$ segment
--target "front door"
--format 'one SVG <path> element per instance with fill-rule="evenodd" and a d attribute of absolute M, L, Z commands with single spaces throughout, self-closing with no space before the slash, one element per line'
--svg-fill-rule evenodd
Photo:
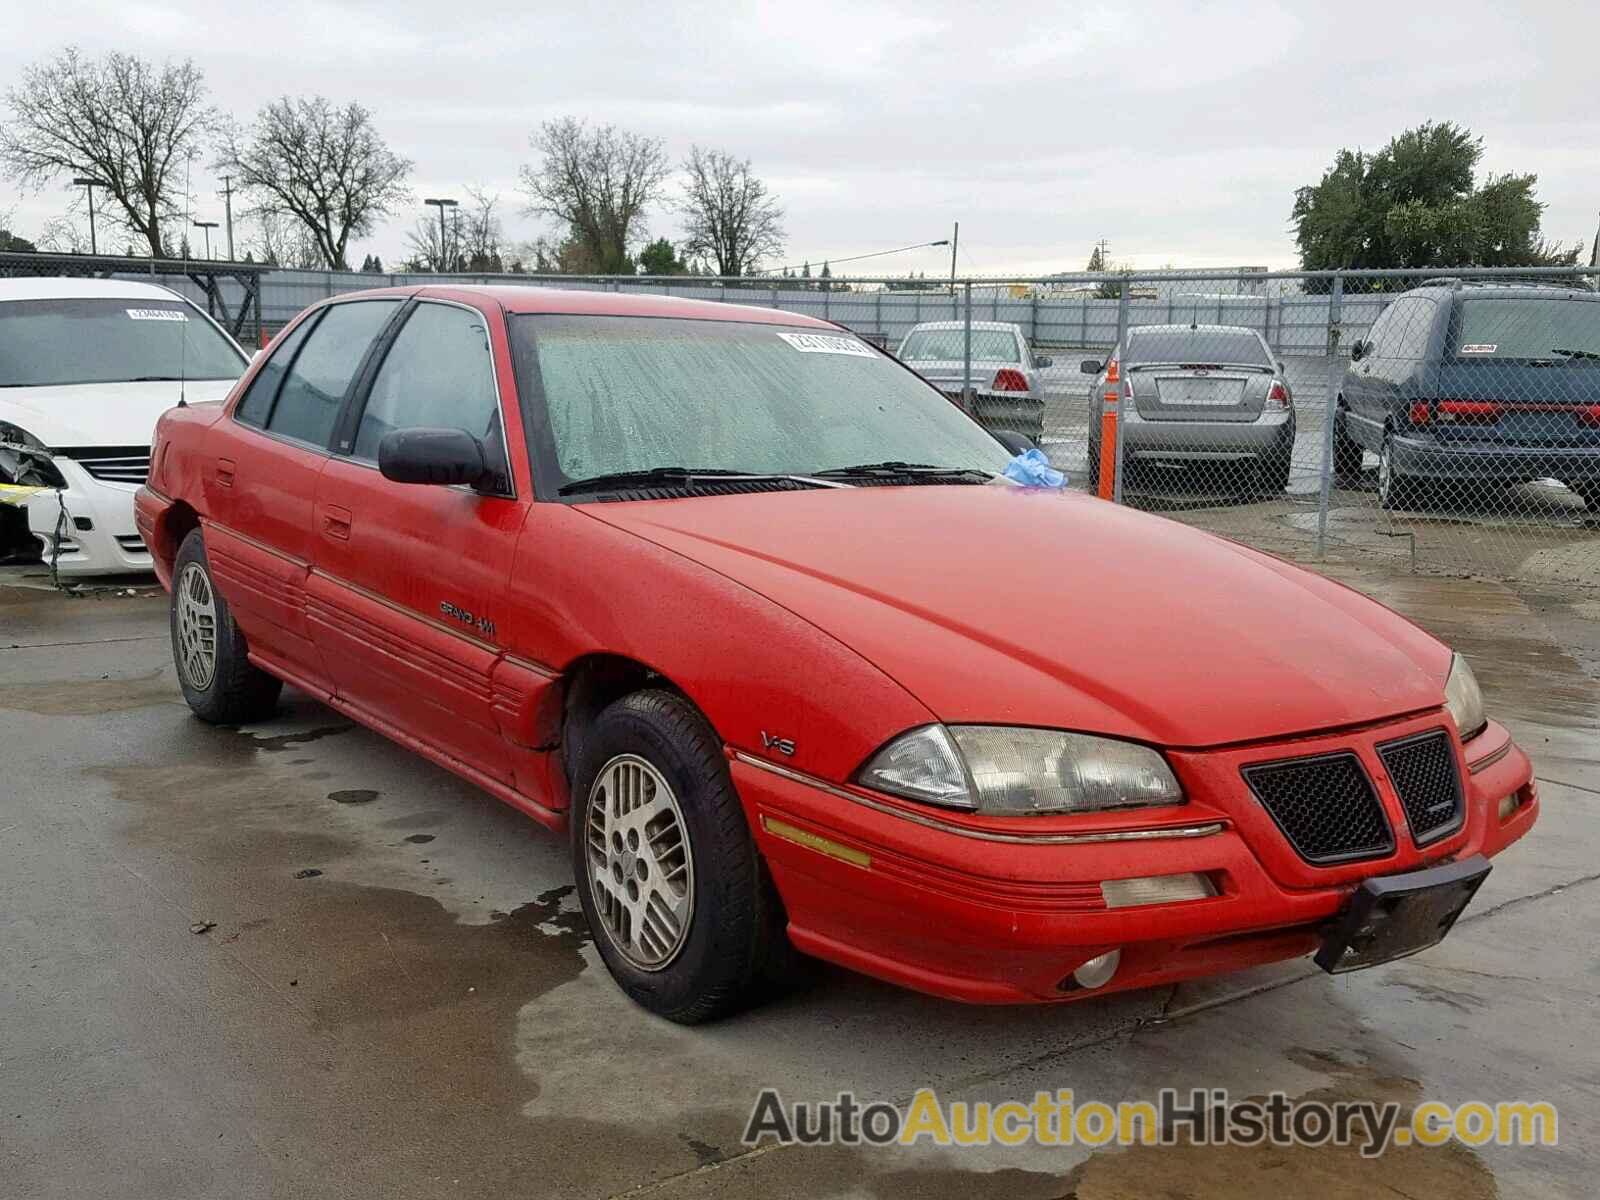
<path fill-rule="evenodd" d="M 314 569 L 308 589 L 308 620 L 341 699 L 381 727 L 416 740 L 498 781 L 512 781 L 509 749 L 496 722 L 492 679 L 504 650 L 498 625 L 515 546 L 532 497 L 517 494 L 507 455 L 498 384 L 485 313 L 465 305 L 429 300 L 417 303 L 397 330 L 342 443 L 319 479 L 315 507 Z M 456 427 L 482 439 L 496 478 L 477 488 L 395 483 L 381 476 L 376 465 L 379 442 L 391 429 Z"/>

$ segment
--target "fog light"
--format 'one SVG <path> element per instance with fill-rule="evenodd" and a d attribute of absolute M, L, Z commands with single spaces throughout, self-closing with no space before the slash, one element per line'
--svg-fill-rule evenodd
<path fill-rule="evenodd" d="M 1072 974 L 1072 981 L 1084 989 L 1094 989 L 1103 986 L 1111 980 L 1120 963 L 1120 949 L 1115 949 L 1091 959 L 1080 965 Z"/>
<path fill-rule="evenodd" d="M 1520 805 L 1519 797 L 1515 792 L 1501 798 L 1498 805 L 1498 819 L 1502 824 L 1514 814 Z"/>
<path fill-rule="evenodd" d="M 1211 897 L 1217 894 L 1216 889 L 1207 876 L 1199 873 L 1184 873 L 1171 875 L 1102 881 L 1101 888 L 1104 900 L 1108 908 L 1116 908 L 1186 901 Z"/>

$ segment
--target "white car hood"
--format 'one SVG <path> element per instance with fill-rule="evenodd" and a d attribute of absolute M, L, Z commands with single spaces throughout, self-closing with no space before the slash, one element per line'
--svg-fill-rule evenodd
<path fill-rule="evenodd" d="M 0 420 L 21 428 L 50 449 L 107 446 L 149 446 L 156 422 L 161 414 L 178 403 L 181 388 L 177 381 L 145 382 L 11 388 L 0 389 Z M 190 403 L 223 399 L 235 384 L 235 379 L 186 381 L 181 393 Z"/>

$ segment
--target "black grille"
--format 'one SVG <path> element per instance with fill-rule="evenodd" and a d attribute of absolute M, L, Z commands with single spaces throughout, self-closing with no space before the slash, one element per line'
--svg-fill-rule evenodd
<path fill-rule="evenodd" d="M 1442 728 L 1380 745 L 1378 752 L 1403 807 L 1416 844 L 1420 846 L 1439 839 L 1459 827 L 1463 816 L 1462 792 L 1455 757 L 1449 736 Z"/>
<path fill-rule="evenodd" d="M 1375 791 L 1358 758 L 1350 751 L 1249 766 L 1243 769 L 1245 781 L 1301 857 L 1314 864 L 1325 865 L 1386 855 L 1394 849 L 1393 835 Z"/>
<path fill-rule="evenodd" d="M 57 456 L 73 459 L 93 477 L 105 481 L 140 484 L 146 481 L 150 465 L 150 446 L 140 447 L 115 447 L 69 448 L 56 451 Z"/>

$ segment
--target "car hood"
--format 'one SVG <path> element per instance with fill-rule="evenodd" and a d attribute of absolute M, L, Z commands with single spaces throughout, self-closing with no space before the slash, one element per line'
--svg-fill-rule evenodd
<path fill-rule="evenodd" d="M 181 395 L 190 403 L 224 399 L 236 380 L 189 380 L 182 387 L 175 381 L 49 386 L 0 389 L 0 419 L 28 432 L 49 448 L 111 446 L 149 446 L 156 421 L 163 412 L 176 405 Z"/>
<path fill-rule="evenodd" d="M 1190 527 L 1077 494 L 996 487 L 926 486 L 848 489 L 586 505 L 589 515 L 711 567 L 818 626 L 891 675 L 943 721 L 1035 725 L 1109 734 L 1170 746 L 1215 746 L 1360 724 L 1441 705 L 1451 653 L 1440 642 L 1381 605 L 1322 577 Z"/>

